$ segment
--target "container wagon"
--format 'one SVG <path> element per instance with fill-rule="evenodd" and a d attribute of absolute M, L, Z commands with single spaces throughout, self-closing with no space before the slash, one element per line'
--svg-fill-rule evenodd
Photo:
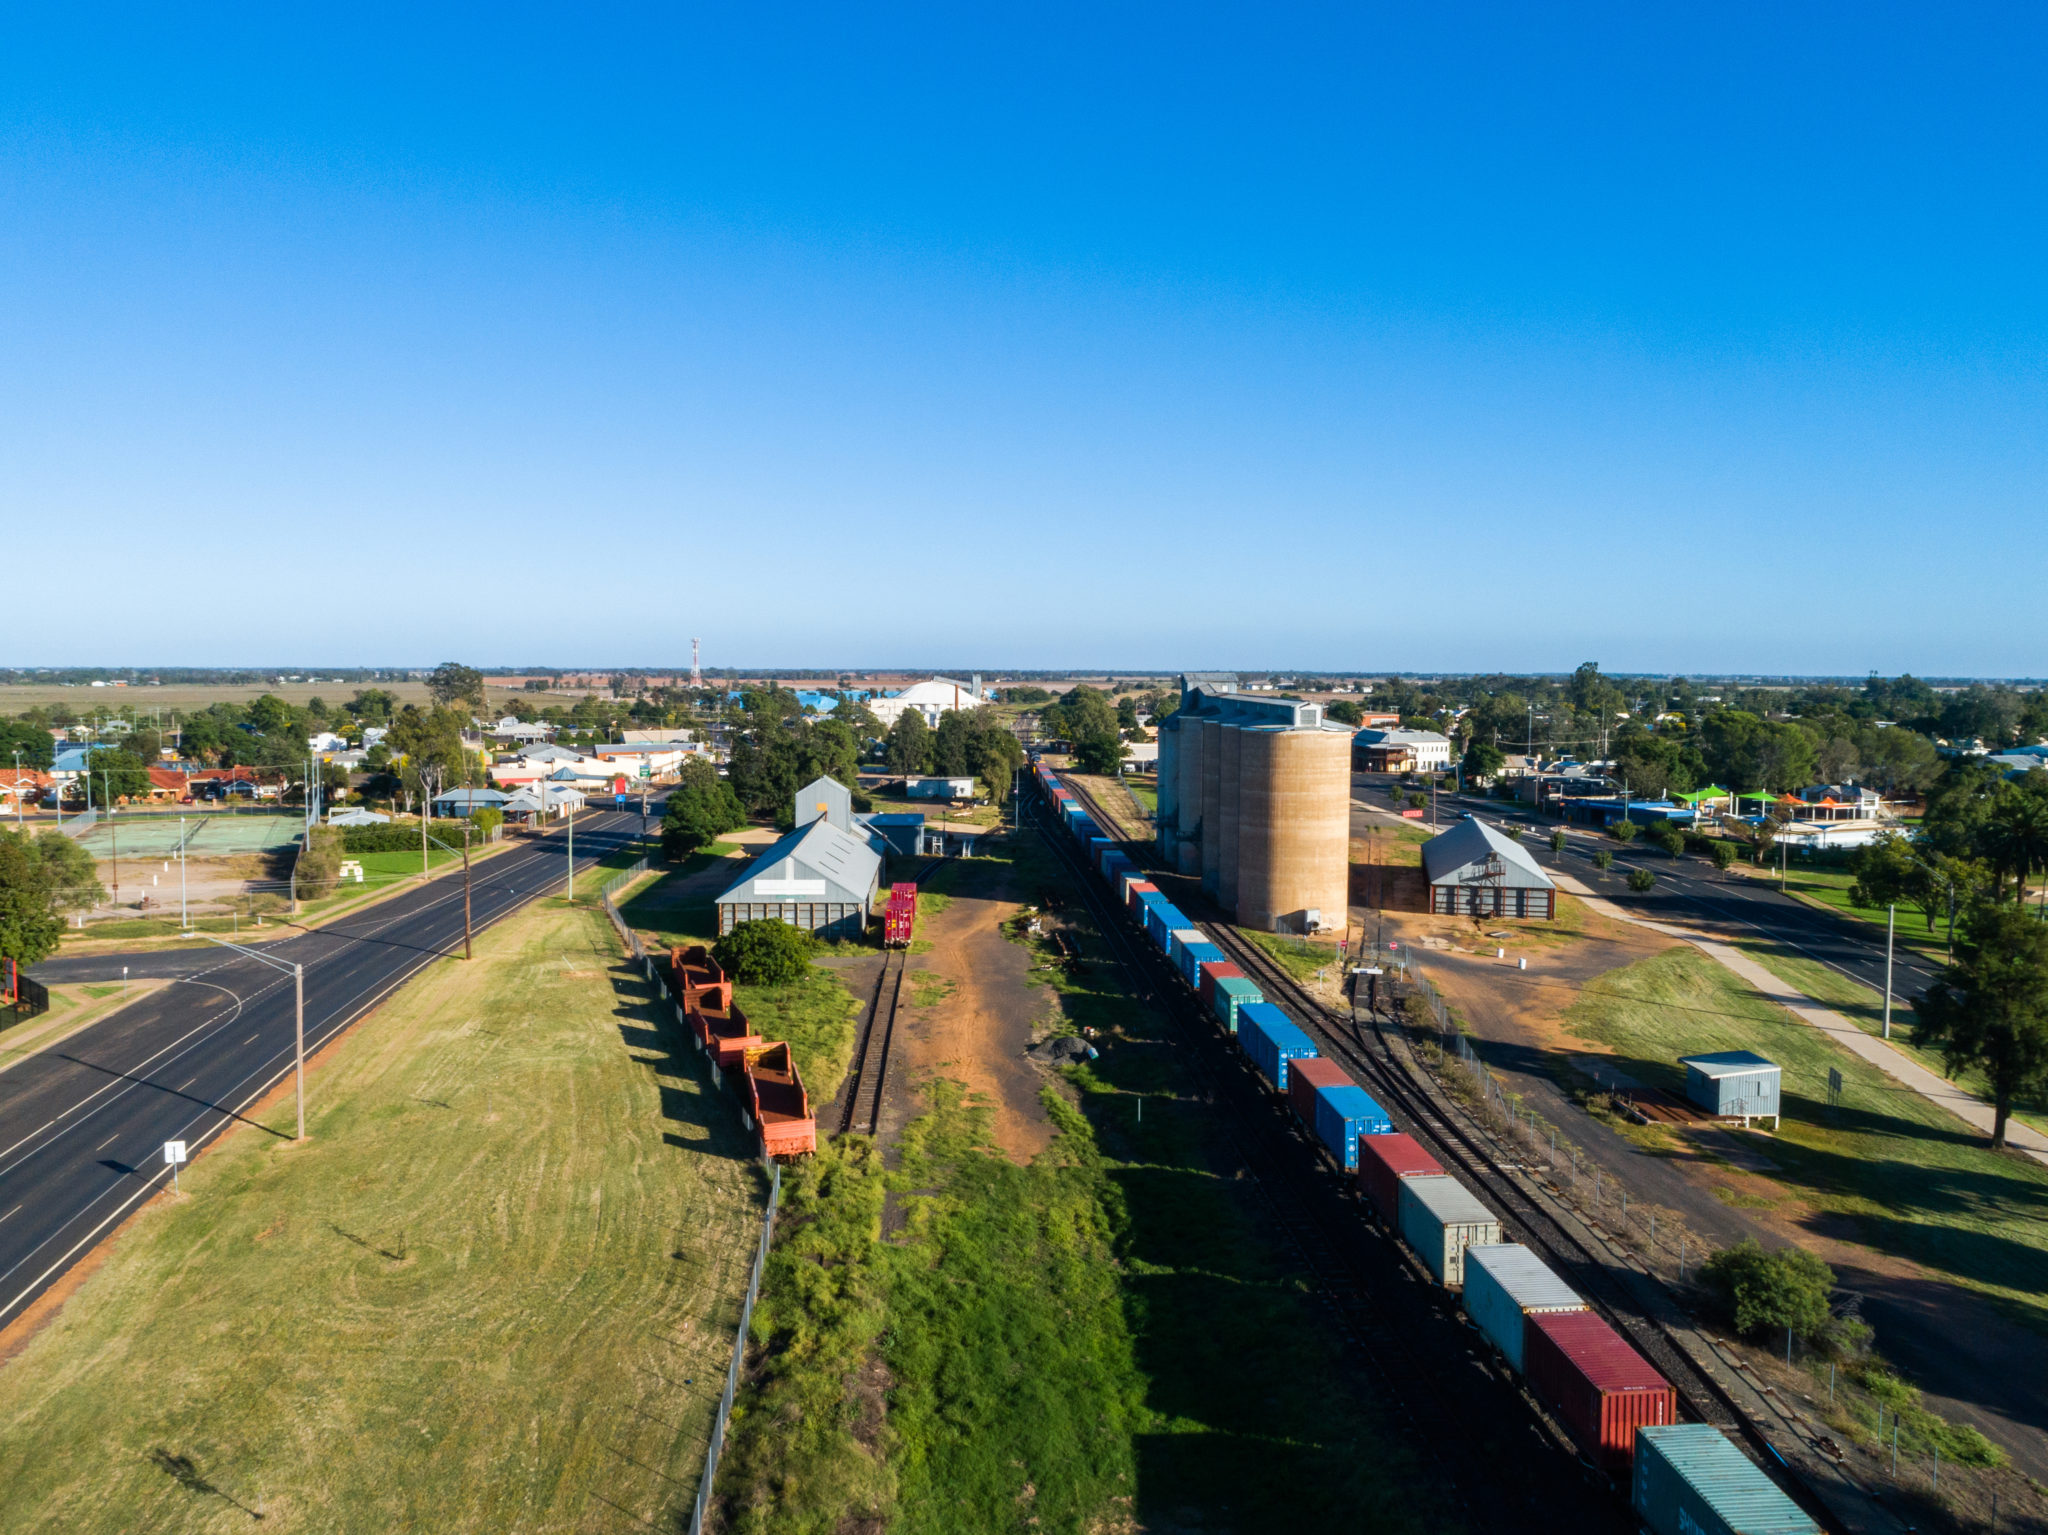
<path fill-rule="evenodd" d="M 744 1058 L 744 1086 L 747 1102 L 746 1124 L 758 1131 L 763 1155 L 775 1159 L 788 1159 L 816 1152 L 816 1122 L 809 1105 L 807 1093 L 787 1042 L 776 1042 L 760 1050 L 748 1050 Z"/>
<path fill-rule="evenodd" d="M 742 1009 L 736 1003 L 726 1008 L 701 1007 L 690 1013 L 699 1039 L 712 1055 L 720 1071 L 729 1071 L 741 1068 L 747 1051 L 765 1046 L 771 1042 L 754 1033 Z"/>
<path fill-rule="evenodd" d="M 1587 1310 L 1586 1302 L 1523 1244 L 1469 1245 L 1464 1255 L 1463 1306 L 1469 1316 L 1517 1374 L 1525 1374 L 1525 1338 L 1527 1320 L 1532 1313 L 1561 1313 Z"/>
<path fill-rule="evenodd" d="M 1400 1189 L 1404 1180 L 1419 1177 L 1443 1177 L 1445 1171 L 1426 1150 L 1410 1136 L 1399 1132 L 1371 1137 L 1360 1144 L 1357 1176 L 1360 1187 L 1386 1224 L 1398 1229 L 1400 1214 Z"/>
<path fill-rule="evenodd" d="M 1206 961 L 1198 965 L 1196 989 L 1203 1011 L 1212 1017 L 1216 1016 L 1215 987 L 1217 980 L 1234 978 L 1243 979 L 1243 973 L 1237 965 L 1226 960 Z"/>
<path fill-rule="evenodd" d="M 1294 1062 L 1290 1071 L 1286 1095 L 1288 1105 L 1296 1120 L 1311 1133 L 1315 1132 L 1316 1100 L 1318 1090 L 1349 1084 L 1352 1079 L 1337 1062 L 1319 1056 Z"/>
<path fill-rule="evenodd" d="M 1500 1244 L 1501 1230 L 1499 1219 L 1453 1177 L 1409 1177 L 1401 1181 L 1399 1192 L 1399 1232 L 1446 1289 L 1461 1289 L 1464 1282 L 1464 1253 L 1468 1246 Z"/>
<path fill-rule="evenodd" d="M 1242 1008 L 1247 1004 L 1264 1002 L 1263 995 L 1255 982 L 1243 977 L 1222 977 L 1215 982 L 1212 994 L 1212 1010 L 1218 1021 L 1227 1032 L 1236 1034 Z"/>
<path fill-rule="evenodd" d="M 1797 1507 L 1769 1478 L 1717 1429 L 1708 1424 L 1675 1424 L 1637 1429 L 1632 1502 L 1637 1514 L 1655 1535 L 1819 1535 L 1820 1527 Z"/>
<path fill-rule="evenodd" d="M 1287 1089 L 1289 1062 L 1318 1056 L 1316 1045 L 1275 1006 L 1262 1002 L 1241 1008 L 1238 1038 L 1246 1054 L 1273 1090 L 1284 1093 Z"/>
<path fill-rule="evenodd" d="M 1345 1172 L 1355 1172 L 1358 1166 L 1359 1150 L 1362 1140 L 1392 1133 L 1391 1119 L 1375 1100 L 1355 1083 L 1346 1082 L 1315 1093 L 1315 1115 L 1312 1127 L 1318 1140 Z"/>
<path fill-rule="evenodd" d="M 1613 1477 L 1625 1477 L 1631 1468 L 1637 1428 L 1667 1426 L 1675 1421 L 1675 1395 L 1670 1384 L 1599 1315 L 1589 1310 L 1534 1313 L 1526 1318 L 1524 1375 L 1533 1394 L 1560 1418 L 1586 1456 Z"/>

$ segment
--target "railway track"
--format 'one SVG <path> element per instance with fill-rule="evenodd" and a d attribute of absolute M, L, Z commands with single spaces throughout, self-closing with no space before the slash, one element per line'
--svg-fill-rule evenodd
<path fill-rule="evenodd" d="M 907 957 L 906 949 L 886 949 L 857 1047 L 855 1059 L 847 1085 L 838 1134 L 876 1134 Z M 911 881 L 921 885 L 927 876 L 945 861 L 937 858 L 923 866 Z"/>
<path fill-rule="evenodd" d="M 1684 1416 L 1713 1425 L 1748 1442 L 1796 1500 L 1814 1516 L 1831 1523 L 1835 1517 L 1811 1486 L 1789 1467 L 1762 1430 L 1719 1383 L 1699 1367 L 1646 1302 L 1640 1283 L 1661 1284 L 1654 1277 L 1618 1269 L 1547 1209 L 1457 1110 L 1441 1108 L 1416 1067 L 1392 1050 L 1378 1014 L 1372 1015 L 1368 1038 L 1352 1019 L 1337 1014 L 1306 992 L 1275 959 L 1225 921 L 1197 919 L 1202 928 L 1247 975 L 1258 980 L 1266 999 L 1281 1007 L 1317 1044 L 1318 1050 L 1346 1067 L 1380 1102 L 1398 1128 L 1427 1146 L 1447 1170 L 1455 1172 L 1501 1217 L 1505 1235 L 1533 1249 L 1611 1322 L 1671 1383 Z M 1063 779 L 1092 815 L 1118 826 L 1086 789 Z M 1143 848 L 1125 847 L 1135 859 Z"/>
<path fill-rule="evenodd" d="M 1405 1249 L 1363 1218 L 1349 1183 L 1328 1177 L 1224 1050 L 1213 1029 L 1204 1026 L 1155 949 L 1134 939 L 1061 827 L 1049 825 L 1034 803 L 1034 819 L 1055 857 L 1066 867 L 1111 956 L 1124 972 L 1134 1000 L 1154 1002 L 1182 1036 L 1185 1063 L 1216 1115 L 1217 1142 L 1249 1179 L 1260 1204 L 1329 1316 L 1329 1322 L 1373 1382 L 1373 1396 L 1405 1432 L 1411 1451 L 1455 1497 L 1444 1522 L 1492 1530 L 1625 1530 L 1634 1528 L 1599 1476 L 1574 1456 L 1560 1432 L 1498 1390 L 1493 1369 L 1443 1291 L 1424 1281 Z"/>

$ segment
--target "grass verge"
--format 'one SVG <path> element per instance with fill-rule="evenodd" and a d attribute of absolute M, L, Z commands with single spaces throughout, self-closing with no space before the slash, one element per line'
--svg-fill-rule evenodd
<path fill-rule="evenodd" d="M 311 1140 L 299 1147 L 282 1138 L 289 1102 L 231 1135 L 185 1172 L 183 1194 L 146 1205 L 55 1320 L 0 1372 L 0 1457 L 10 1468 L 0 1529 L 247 1529 L 253 1512 L 278 1531 L 533 1530 L 686 1521 L 758 1224 L 761 1176 L 735 1116 L 659 1031 L 646 986 L 622 963 L 601 914 L 548 901 L 482 935 L 474 962 L 436 964 L 330 1051 L 310 1080 Z"/>
<path fill-rule="evenodd" d="M 1683 1095 L 1682 1054 L 1731 1049 L 1754 1049 L 1783 1067 L 1784 1124 L 1777 1136 L 1755 1138 L 1757 1150 L 1776 1166 L 1769 1175 L 1818 1211 L 1848 1220 L 1856 1241 L 1911 1260 L 1994 1297 L 2027 1324 L 2048 1332 L 2048 1301 L 2038 1281 L 2048 1246 L 2048 1170 L 2026 1158 L 1991 1152 L 1981 1135 L 1758 995 L 1706 955 L 1682 946 L 1608 974 L 1564 1015 L 1569 1031 L 1613 1048 L 1616 1065 L 1643 1082 Z M 1829 1068 L 1843 1076 L 1841 1104 L 1828 1104 Z"/>

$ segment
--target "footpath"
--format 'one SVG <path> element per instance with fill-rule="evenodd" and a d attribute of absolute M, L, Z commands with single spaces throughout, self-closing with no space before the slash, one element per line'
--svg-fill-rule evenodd
<path fill-rule="evenodd" d="M 1825 1034 L 1902 1085 L 1989 1136 L 1996 1122 L 1993 1106 L 1907 1056 L 1831 1009 L 1823 1008 L 1735 948 L 1689 929 L 1636 917 L 1599 896 L 1579 880 L 1558 870 L 1551 874 L 1558 886 L 1580 898 L 1589 908 L 1611 918 L 1689 942 L 1806 1025 Z M 2013 1117 L 2006 1126 L 2009 1145 L 2048 1165 L 2048 1136 Z"/>

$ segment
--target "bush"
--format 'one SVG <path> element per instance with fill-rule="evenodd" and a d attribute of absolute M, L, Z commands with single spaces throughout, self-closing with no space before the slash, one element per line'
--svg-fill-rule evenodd
<path fill-rule="evenodd" d="M 1415 809 L 1422 809 L 1427 807 L 1429 801 L 1426 794 L 1418 792 L 1412 792 L 1407 795 L 1409 807 Z"/>
<path fill-rule="evenodd" d="M 1629 889 L 1634 892 L 1641 893 L 1649 891 L 1654 885 L 1656 877 L 1650 870 L 1637 868 L 1630 871 L 1626 882 Z"/>
<path fill-rule="evenodd" d="M 1641 827 L 1627 818 L 1611 824 L 1610 833 L 1616 840 L 1625 844 L 1630 842 L 1639 834 Z"/>
<path fill-rule="evenodd" d="M 336 829 L 316 826 L 309 832 L 306 845 L 299 854 L 294 869 L 294 878 L 299 896 L 308 899 L 332 894 L 337 886 L 343 849 L 342 832 Z"/>
<path fill-rule="evenodd" d="M 1826 1342 L 1831 1319 L 1828 1298 L 1835 1282 L 1831 1268 L 1817 1256 L 1795 1247 L 1766 1252 L 1752 1237 L 1715 1255 L 1701 1270 L 1701 1277 L 1734 1330 L 1746 1336 L 1779 1336 L 1788 1328 L 1803 1339 Z"/>
<path fill-rule="evenodd" d="M 1519 825 L 1511 825 L 1506 828 L 1506 834 L 1511 840 L 1519 843 L 1525 834 L 1526 827 Z"/>
<path fill-rule="evenodd" d="M 491 837 L 504 822 L 504 815 L 501 809 L 486 806 L 473 811 L 468 818 L 475 829 L 475 840 L 479 843 L 488 842 Z"/>
<path fill-rule="evenodd" d="M 1553 831 L 1549 841 L 1551 849 L 1555 854 L 1561 854 L 1565 851 L 1567 844 L 1567 833 L 1560 828 Z"/>
<path fill-rule="evenodd" d="M 713 958 L 737 981 L 757 985 L 778 985 L 792 983 L 803 976 L 816 943 L 810 932 L 776 919 L 740 922 L 713 946 Z"/>
<path fill-rule="evenodd" d="M 1611 868 L 1613 861 L 1613 853 L 1604 849 L 1594 852 L 1593 859 L 1596 867 L 1603 871 Z"/>
<path fill-rule="evenodd" d="M 419 851 L 422 842 L 418 824 L 372 826 L 340 828 L 343 850 L 350 854 Z M 428 834 L 453 848 L 462 847 L 464 826 L 473 824 L 464 819 L 435 820 L 428 824 Z"/>
<path fill-rule="evenodd" d="M 1733 843 L 1725 839 L 1715 839 L 1710 842 L 1709 854 L 1716 869 L 1724 872 L 1731 868 L 1737 858 L 1737 849 Z"/>

